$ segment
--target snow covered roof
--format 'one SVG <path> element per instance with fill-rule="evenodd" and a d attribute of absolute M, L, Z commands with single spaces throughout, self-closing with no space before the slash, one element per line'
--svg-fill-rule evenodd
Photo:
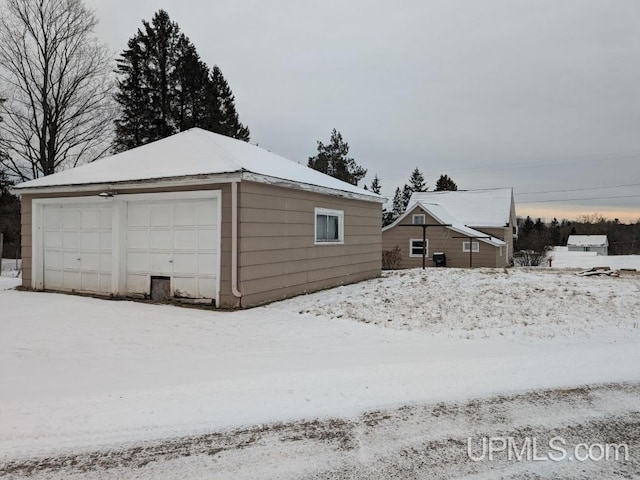
<path fill-rule="evenodd" d="M 497 247 L 507 245 L 504 241 L 494 237 L 486 238 L 479 238 L 488 235 L 472 227 L 482 228 L 503 227 L 510 223 L 512 212 L 512 188 L 468 191 L 420 192 L 413 192 L 406 210 L 395 222 L 383 228 L 383 232 L 397 225 L 414 210 L 419 207 L 429 214 L 438 222 L 449 226 L 450 229 L 463 235 L 476 238 L 480 241 Z"/>
<path fill-rule="evenodd" d="M 462 224 L 474 227 L 503 227 L 509 224 L 510 220 L 513 194 L 511 188 L 459 191 L 425 192 L 413 192 L 409 202 L 410 206 L 418 202 L 426 204 L 439 204 L 446 208 L 455 219 Z"/>
<path fill-rule="evenodd" d="M 567 242 L 567 246 L 608 246 L 608 239 L 606 235 L 570 235 Z"/>
<path fill-rule="evenodd" d="M 14 188 L 18 192 L 25 189 L 96 184 L 103 184 L 183 177 L 250 172 L 257 175 L 266 177 L 270 180 L 279 179 L 290 182 L 299 187 L 319 187 L 338 194 L 342 193 L 355 194 L 367 200 L 385 202 L 383 198 L 371 192 L 332 177 L 248 143 L 198 128 L 194 128 L 154 142 L 65 171 L 19 184 Z M 259 177 L 252 180 L 260 181 Z"/>

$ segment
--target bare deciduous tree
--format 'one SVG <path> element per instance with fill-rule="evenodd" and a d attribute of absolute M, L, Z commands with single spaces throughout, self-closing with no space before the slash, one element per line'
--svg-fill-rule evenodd
<path fill-rule="evenodd" d="M 27 180 L 51 174 L 97 158 L 109 148 L 114 113 L 112 100 L 111 55 L 108 50 L 93 34 L 97 21 L 93 13 L 84 6 L 81 0 L 7 0 L 0 14 L 0 85 L 5 102 L 0 105 L 4 120 L 0 125 L 0 149 L 9 154 L 0 160 L 9 174 L 20 180 Z"/>

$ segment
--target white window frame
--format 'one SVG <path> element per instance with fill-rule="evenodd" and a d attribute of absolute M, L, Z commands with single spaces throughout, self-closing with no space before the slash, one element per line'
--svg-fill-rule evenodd
<path fill-rule="evenodd" d="M 424 214 L 413 214 L 412 217 L 412 224 L 417 225 L 424 225 L 426 222 L 426 215 Z M 421 218 L 422 221 L 421 222 L 417 222 L 416 219 L 417 218 Z"/>
<path fill-rule="evenodd" d="M 472 241 L 472 251 L 473 253 L 477 253 L 480 251 L 479 242 L 477 241 Z M 462 251 L 468 253 L 469 253 L 469 245 L 470 241 L 463 241 L 462 244 Z"/>
<path fill-rule="evenodd" d="M 340 210 L 321 208 L 316 207 L 314 213 L 314 245 L 344 245 L 344 211 Z M 318 215 L 337 216 L 338 218 L 338 241 L 318 240 L 318 224 L 317 219 Z"/>
<path fill-rule="evenodd" d="M 413 242 L 418 242 L 422 243 L 423 239 L 421 238 L 419 239 L 410 239 L 409 244 L 409 257 L 416 258 L 422 258 L 423 254 L 422 253 L 418 254 L 414 254 L 413 251 L 414 247 Z M 429 239 L 427 239 L 426 238 L 424 248 L 425 246 L 425 257 L 428 257 L 429 253 L 428 254 L 429 248 Z M 414 248 L 418 248 L 420 247 L 416 247 Z"/>

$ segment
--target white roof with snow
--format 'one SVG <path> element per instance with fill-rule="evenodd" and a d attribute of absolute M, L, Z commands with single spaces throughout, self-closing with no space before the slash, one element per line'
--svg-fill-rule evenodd
<path fill-rule="evenodd" d="M 608 246 L 608 239 L 606 235 L 570 235 L 567 242 L 567 246 Z"/>
<path fill-rule="evenodd" d="M 279 179 L 303 186 L 319 187 L 337 192 L 344 192 L 366 196 L 373 201 L 384 202 L 383 198 L 371 192 L 332 177 L 248 143 L 198 128 L 194 128 L 154 142 L 65 171 L 19 184 L 14 188 L 18 191 L 24 189 L 97 184 L 105 184 L 171 178 L 248 172 L 273 179 Z"/>
<path fill-rule="evenodd" d="M 414 192 L 410 198 L 409 205 L 417 203 L 430 204 L 437 204 L 446 208 L 457 221 L 465 225 L 475 227 L 503 227 L 509 224 L 513 194 L 511 188 L 459 191 L 425 192 Z"/>

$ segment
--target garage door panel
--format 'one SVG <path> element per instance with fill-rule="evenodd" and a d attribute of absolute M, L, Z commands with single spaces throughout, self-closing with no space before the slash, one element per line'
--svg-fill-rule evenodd
<path fill-rule="evenodd" d="M 198 256 L 198 273 L 206 275 L 214 275 L 217 271 L 217 254 L 206 254 L 200 253 Z"/>
<path fill-rule="evenodd" d="M 100 271 L 105 272 L 110 271 L 112 267 L 112 255 L 110 254 L 100 254 L 100 262 L 99 269 Z"/>
<path fill-rule="evenodd" d="M 129 272 L 148 272 L 150 268 L 149 261 L 149 256 L 147 252 L 129 252 L 127 258 L 127 267 Z"/>
<path fill-rule="evenodd" d="M 149 245 L 149 232 L 146 230 L 133 230 L 129 229 L 127 237 L 127 247 L 130 249 L 142 249 L 147 250 Z"/>
<path fill-rule="evenodd" d="M 78 270 L 80 266 L 80 261 L 78 255 L 80 254 L 77 252 L 62 252 L 62 268 L 65 270 Z"/>
<path fill-rule="evenodd" d="M 52 231 L 46 230 L 44 234 L 44 248 L 47 249 L 47 248 L 58 249 L 62 247 L 62 237 L 59 231 Z"/>
<path fill-rule="evenodd" d="M 72 249 L 77 250 L 79 247 L 79 233 L 76 231 L 62 231 L 62 249 Z"/>
<path fill-rule="evenodd" d="M 167 208 L 167 206 L 161 205 L 152 205 L 150 208 L 150 221 L 149 225 L 152 227 L 170 227 L 172 224 L 172 211 L 171 207 Z"/>
<path fill-rule="evenodd" d="M 150 269 L 151 273 L 156 274 L 170 274 L 173 268 L 171 264 L 172 260 L 172 256 L 171 253 L 161 253 L 151 252 L 149 256 L 150 258 Z"/>
<path fill-rule="evenodd" d="M 100 290 L 100 277 L 98 274 L 88 273 L 81 273 L 81 290 L 86 291 L 93 291 L 95 292 Z"/>
<path fill-rule="evenodd" d="M 144 227 L 148 226 L 149 221 L 148 208 L 146 205 L 141 205 L 129 204 L 127 211 L 127 225 L 131 227 Z"/>
<path fill-rule="evenodd" d="M 179 274 L 193 274 L 197 273 L 197 258 L 196 254 L 192 253 L 187 253 L 183 254 L 179 253 L 175 253 L 173 256 L 174 260 L 174 273 Z"/>
<path fill-rule="evenodd" d="M 44 210 L 43 218 L 43 223 L 44 227 L 52 227 L 59 228 L 61 225 L 61 212 L 57 209 L 52 208 L 48 208 Z"/>
<path fill-rule="evenodd" d="M 127 274 L 126 278 L 127 286 L 127 293 L 145 294 L 149 294 L 150 280 L 148 274 Z"/>
<path fill-rule="evenodd" d="M 62 216 L 62 228 L 69 229 L 78 229 L 80 222 L 80 218 L 79 211 L 74 209 L 72 210 L 64 209 Z"/>
<path fill-rule="evenodd" d="M 100 235 L 100 250 L 103 251 L 111 251 L 112 247 L 112 233 L 110 232 L 101 232 Z"/>
<path fill-rule="evenodd" d="M 58 250 L 49 250 L 45 249 L 44 262 L 44 269 L 62 269 L 62 253 Z"/>
<path fill-rule="evenodd" d="M 168 250 L 173 250 L 173 233 L 169 230 L 151 230 L 149 233 L 150 247 L 151 249 Z"/>
<path fill-rule="evenodd" d="M 80 261 L 81 262 L 80 269 L 82 271 L 92 271 L 99 272 L 99 255 L 96 253 L 92 253 L 84 252 L 81 254 Z"/>
<path fill-rule="evenodd" d="M 80 229 L 86 229 L 97 230 L 100 226 L 100 214 L 98 210 L 80 210 Z"/>
<path fill-rule="evenodd" d="M 63 271 L 62 274 L 63 280 L 62 284 L 62 288 L 70 290 L 80 290 L 81 288 L 80 276 L 80 272 L 76 271 Z"/>
<path fill-rule="evenodd" d="M 205 203 L 201 201 L 198 205 L 198 226 L 217 226 L 217 211 L 214 207 L 211 202 Z"/>
<path fill-rule="evenodd" d="M 192 226 L 197 224 L 197 210 L 193 204 L 185 203 L 181 203 L 174 205 L 174 226 Z"/>
<path fill-rule="evenodd" d="M 62 289 L 63 287 L 62 275 L 62 271 L 57 269 L 50 270 L 45 268 L 45 276 L 47 283 L 45 288 L 54 289 Z"/>
<path fill-rule="evenodd" d="M 197 237 L 198 239 L 198 232 L 193 229 L 188 230 L 174 230 L 173 235 L 173 243 L 175 250 L 188 250 L 193 251 L 197 250 L 198 246 Z"/>
<path fill-rule="evenodd" d="M 173 294 L 178 297 L 192 297 L 196 296 L 197 292 L 197 283 L 196 278 L 192 277 L 186 277 L 174 276 L 173 281 Z"/>
<path fill-rule="evenodd" d="M 79 235 L 80 239 L 80 250 L 99 250 L 99 231 L 81 231 Z"/>
<path fill-rule="evenodd" d="M 200 277 L 198 280 L 198 287 L 199 295 L 203 298 L 216 298 L 216 289 L 217 287 L 215 278 L 207 278 Z"/>
<path fill-rule="evenodd" d="M 198 232 L 198 248 L 204 250 L 215 250 L 217 247 L 218 229 L 200 229 Z"/>

